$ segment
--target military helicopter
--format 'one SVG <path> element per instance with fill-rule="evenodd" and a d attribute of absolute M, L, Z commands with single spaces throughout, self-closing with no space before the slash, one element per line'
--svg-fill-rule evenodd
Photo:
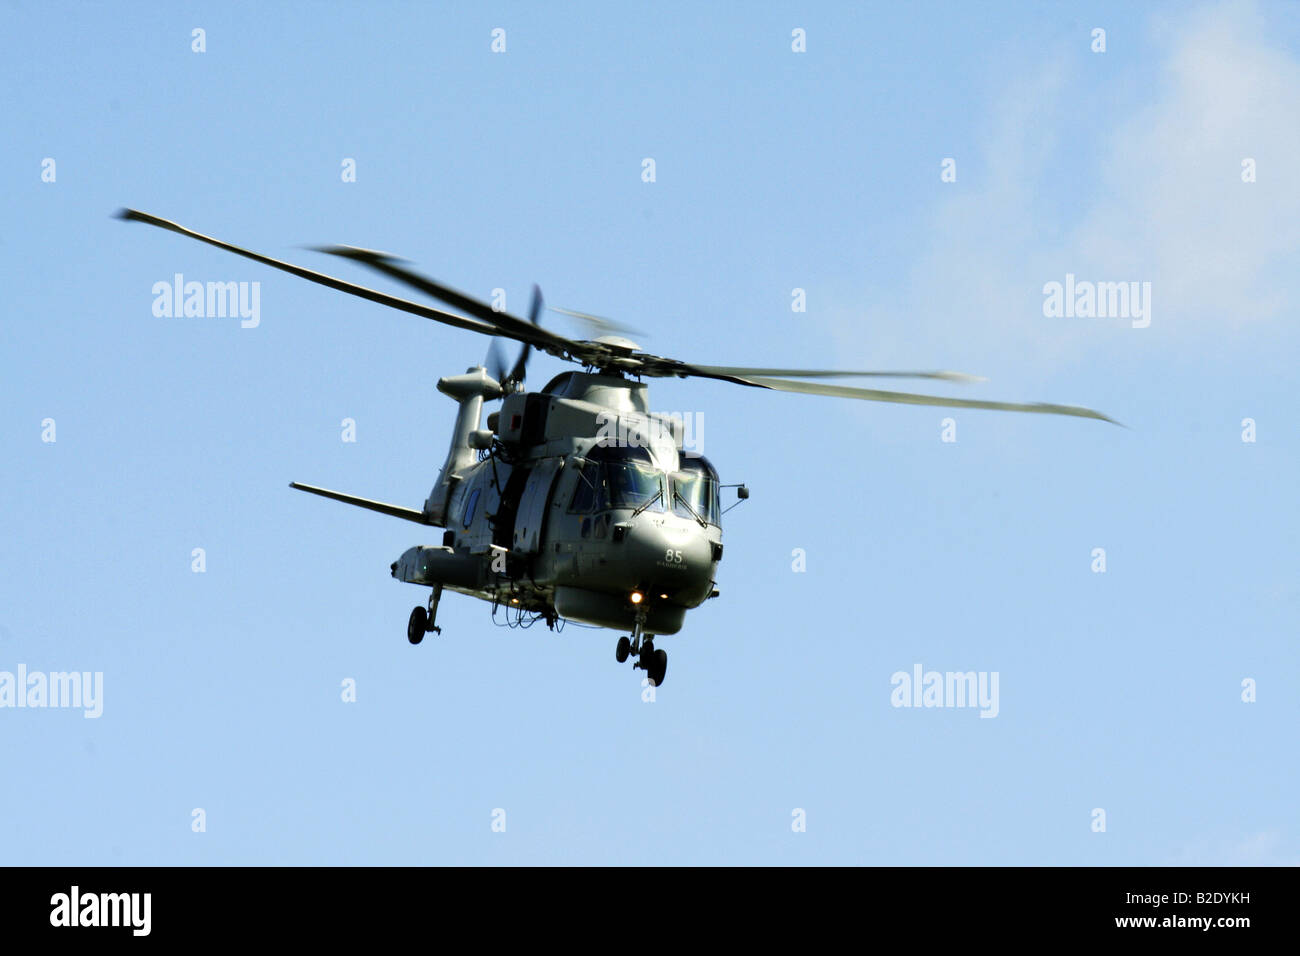
<path fill-rule="evenodd" d="M 685 449 L 682 420 L 651 412 L 645 378 L 706 378 L 748 387 L 882 402 L 1065 415 L 1114 422 L 1087 408 L 1041 403 L 1012 403 L 903 393 L 796 379 L 895 378 L 972 381 L 975 377 L 947 371 L 898 372 L 736 367 L 695 364 L 643 352 L 635 342 L 614 333 L 577 341 L 541 327 L 542 296 L 535 286 L 528 318 L 516 317 L 419 274 L 388 254 L 347 246 L 320 247 L 317 251 L 350 259 L 464 314 L 443 311 L 250 251 L 146 213 L 124 208 L 117 217 L 166 229 L 339 291 L 458 328 L 495 338 L 486 363 L 438 380 L 437 389 L 458 404 L 449 450 L 435 485 L 419 509 L 294 482 L 289 487 L 445 531 L 440 544 L 412 546 L 389 566 L 394 579 L 431 589 L 427 603 L 411 610 L 406 635 L 412 645 L 441 630 L 435 619 L 445 590 L 487 601 L 521 626 L 544 620 L 552 630 L 568 621 L 629 632 L 617 640 L 615 660 L 634 662 L 656 686 L 664 684 L 668 654 L 655 646 L 655 637 L 679 633 L 688 611 L 717 596 L 716 573 L 723 554 L 720 477 L 710 461 Z M 523 390 L 527 360 L 534 349 L 583 367 L 560 374 L 537 392 Z M 495 345 L 498 338 L 522 343 L 517 360 L 507 369 Z M 503 401 L 481 428 L 484 402 Z M 738 502 L 749 496 L 744 484 L 734 486 Z"/>

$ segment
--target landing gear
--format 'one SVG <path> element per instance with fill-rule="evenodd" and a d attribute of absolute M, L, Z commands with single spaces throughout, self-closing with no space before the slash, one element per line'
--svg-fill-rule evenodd
<path fill-rule="evenodd" d="M 413 609 L 408 620 L 407 638 L 412 645 L 418 645 L 422 641 L 425 634 L 431 632 L 441 634 L 441 628 L 435 624 L 437 611 L 442 592 L 442 584 L 434 584 L 427 608 L 417 606 Z"/>
<path fill-rule="evenodd" d="M 655 651 L 654 668 L 649 677 L 654 681 L 656 687 L 662 686 L 666 674 L 667 664 L 667 655 L 665 651 L 661 650 Z"/>
<path fill-rule="evenodd" d="M 651 639 L 643 647 L 638 662 L 635 667 L 645 670 L 650 681 L 657 687 L 662 686 L 666 672 L 667 664 L 667 655 L 665 651 L 655 649 Z"/>
<path fill-rule="evenodd" d="M 418 606 L 412 610 L 408 621 L 407 638 L 412 645 L 417 645 L 422 641 L 426 631 L 428 616 L 424 607 Z"/>
<path fill-rule="evenodd" d="M 638 606 L 633 633 L 630 638 L 625 636 L 619 639 L 616 649 L 616 658 L 619 663 L 625 662 L 630 655 L 637 655 L 637 660 L 633 669 L 644 669 L 655 687 L 662 686 L 667 666 L 667 655 L 665 651 L 656 649 L 653 643 L 654 635 L 646 635 L 643 643 L 642 639 L 646 618 L 645 608 Z"/>

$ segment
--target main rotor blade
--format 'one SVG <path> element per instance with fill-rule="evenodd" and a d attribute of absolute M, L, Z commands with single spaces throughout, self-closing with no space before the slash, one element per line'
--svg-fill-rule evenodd
<path fill-rule="evenodd" d="M 578 343 L 502 311 L 496 310 L 492 306 L 399 264 L 395 258 L 386 254 L 350 246 L 315 247 L 317 251 L 353 260 L 395 279 L 435 299 L 510 333 L 509 337 L 534 345 L 555 355 L 571 352 Z"/>
<path fill-rule="evenodd" d="M 452 326 L 488 335 L 499 335 L 518 340 L 522 338 L 502 328 L 452 314 L 357 285 L 242 248 L 215 238 L 198 233 L 171 221 L 132 209 L 121 209 L 116 216 L 124 220 L 141 222 L 172 231 L 308 280 L 312 282 L 393 308 Z"/>
<path fill-rule="evenodd" d="M 603 334 L 636 335 L 646 335 L 642 330 L 602 317 L 574 310 L 550 306 L 550 311 L 576 318 L 586 323 L 591 327 Z"/>
<path fill-rule="evenodd" d="M 842 370 L 758 368 L 692 365 L 693 369 L 717 374 L 747 377 L 770 377 L 774 376 L 800 378 L 870 377 L 908 378 L 933 379 L 964 383 L 985 382 L 986 378 L 965 373 L 944 370 L 932 371 L 857 371 Z"/>
<path fill-rule="evenodd" d="M 783 391 L 854 399 L 904 404 L 981 409 L 1050 414 L 1096 419 L 1118 425 L 1120 423 L 1099 412 L 1082 407 L 1044 403 L 1014 403 L 943 397 L 805 382 L 799 382 L 776 378 L 756 377 L 742 380 L 745 384 Z"/>
<path fill-rule="evenodd" d="M 324 286 L 380 304 L 461 329 L 513 339 L 568 360 L 575 360 L 604 372 L 657 377 L 703 377 L 753 387 L 842 398 L 908 404 L 1052 414 L 1089 418 L 1120 424 L 1102 413 L 1081 407 L 1039 403 L 1013 403 L 951 398 L 796 381 L 771 375 L 795 375 L 808 378 L 880 376 L 907 376 L 962 381 L 973 378 L 952 372 L 840 372 L 832 370 L 785 370 L 693 365 L 676 360 L 633 351 L 609 343 L 576 342 L 509 315 L 493 311 L 490 306 L 395 264 L 392 256 L 337 246 L 327 250 L 363 262 L 454 306 L 478 316 L 481 321 L 441 311 L 248 250 L 189 229 L 171 221 L 132 209 L 121 209 L 117 218 L 141 222 L 177 233 Z"/>

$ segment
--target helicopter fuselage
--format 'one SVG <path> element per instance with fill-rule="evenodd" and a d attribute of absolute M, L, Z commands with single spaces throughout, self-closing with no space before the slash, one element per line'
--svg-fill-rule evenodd
<path fill-rule="evenodd" d="M 451 590 L 554 622 L 561 619 L 652 634 L 674 634 L 680 630 L 687 612 L 715 594 L 714 579 L 722 548 L 717 476 L 706 460 L 683 450 L 681 420 L 648 412 L 646 385 L 614 375 L 567 372 L 538 393 L 513 393 L 489 420 L 490 432 L 483 432 L 463 414 L 457 422 L 467 444 L 458 448 L 456 435 L 443 475 L 425 507 L 446 528 L 442 545 L 409 548 L 392 567 L 393 576 L 401 581 Z M 468 388 L 459 392 L 463 412 L 477 400 Z M 478 460 L 464 466 L 466 448 L 478 445 Z M 455 388 L 439 386 L 456 398 Z"/>

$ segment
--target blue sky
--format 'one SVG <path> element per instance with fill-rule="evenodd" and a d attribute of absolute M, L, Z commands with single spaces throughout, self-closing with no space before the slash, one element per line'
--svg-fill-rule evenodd
<path fill-rule="evenodd" d="M 1298 722 L 1296 422 L 1300 221 L 1300 23 L 1293 4 L 746 5 L 744 11 L 669 3 L 612 12 L 603 5 L 189 4 L 168 7 L 8 3 L 0 43 L 4 102 L 0 482 L 7 505 L 0 568 L 0 670 L 103 672 L 103 712 L 0 708 L 0 862 L 22 864 L 680 863 L 1053 864 L 1272 863 L 1300 862 L 1295 735 Z M 409 647 L 404 620 L 425 591 L 389 579 L 388 563 L 438 532 L 290 491 L 292 479 L 419 507 L 441 465 L 455 408 L 433 385 L 483 359 L 485 340 L 331 292 L 174 235 L 109 218 L 124 204 L 355 281 L 391 286 L 302 247 L 335 241 L 388 250 L 480 297 L 502 287 L 516 313 L 537 281 L 550 303 L 619 318 L 654 352 L 703 363 L 965 370 L 991 379 L 955 394 L 1090 405 L 1127 424 L 973 411 L 953 412 L 957 441 L 941 442 L 942 410 L 765 393 L 694 380 L 651 384 L 654 408 L 703 415 L 705 454 L 754 496 L 727 517 L 720 591 L 670 639 L 668 679 L 650 704 L 606 631 L 495 628 L 483 603 L 445 600 L 441 635 Z M 154 317 L 152 286 L 181 272 L 190 280 L 260 282 L 260 323 Z M 1065 278 L 1151 282 L 1151 321 L 1044 317 L 1042 287 Z M 999 674 L 999 710 L 891 707 L 891 676 L 922 668 Z M 536 357 L 529 382 L 539 387 L 561 366 Z M 490 52 L 492 29 L 506 30 L 506 53 Z"/>

